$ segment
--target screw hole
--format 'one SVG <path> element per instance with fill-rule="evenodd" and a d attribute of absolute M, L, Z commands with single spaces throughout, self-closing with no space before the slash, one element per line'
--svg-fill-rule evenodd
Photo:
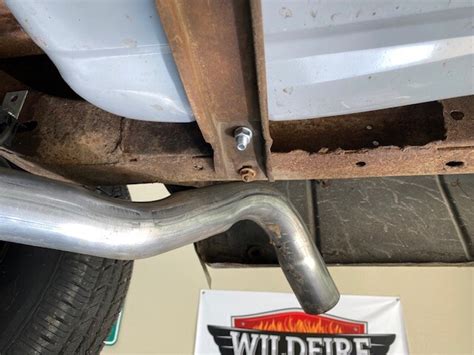
<path fill-rule="evenodd" d="M 355 164 L 355 165 L 359 167 L 363 167 L 366 166 L 366 162 L 362 161 L 360 161 Z"/>
<path fill-rule="evenodd" d="M 15 95 L 10 98 L 10 102 L 14 103 L 15 102 L 18 100 L 18 95 Z"/>
<path fill-rule="evenodd" d="M 460 111 L 454 110 L 450 112 L 451 117 L 455 120 L 462 120 L 464 117 L 464 113 Z"/>
<path fill-rule="evenodd" d="M 459 167 L 463 167 L 464 166 L 464 162 L 460 161 L 450 161 L 446 163 L 446 166 L 453 168 Z"/>

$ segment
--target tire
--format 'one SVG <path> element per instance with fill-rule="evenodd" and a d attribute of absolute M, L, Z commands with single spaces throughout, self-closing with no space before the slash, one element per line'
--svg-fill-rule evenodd
<path fill-rule="evenodd" d="M 0 244 L 0 355 L 33 354 L 98 354 L 103 347 L 103 343 L 113 323 L 117 318 L 124 301 L 132 274 L 133 262 L 108 259 L 73 253 L 9 243 Z M 128 197 L 124 190 L 100 188 L 101 192 L 114 196 Z"/>

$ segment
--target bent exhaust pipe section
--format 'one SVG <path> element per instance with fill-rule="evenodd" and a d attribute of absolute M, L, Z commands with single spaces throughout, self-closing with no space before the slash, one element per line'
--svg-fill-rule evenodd
<path fill-rule="evenodd" d="M 226 231 L 239 220 L 252 220 L 261 226 L 268 234 L 277 254 L 280 265 L 304 311 L 313 314 L 324 313 L 335 305 L 339 298 L 339 293 L 305 225 L 289 201 L 277 191 L 265 185 L 257 183 L 248 184 L 234 183 L 181 192 L 156 202 L 138 203 L 104 197 L 79 187 L 8 169 L 0 169 L 0 240 L 116 259 L 138 259 L 154 256 Z"/>

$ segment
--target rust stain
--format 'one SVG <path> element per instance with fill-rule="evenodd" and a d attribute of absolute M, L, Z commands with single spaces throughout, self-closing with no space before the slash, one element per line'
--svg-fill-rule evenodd
<path fill-rule="evenodd" d="M 41 54 L 44 52 L 39 48 L 22 28 L 6 6 L 3 0 L 0 0 L 0 58 L 6 58 L 23 56 Z M 29 22 L 25 19 L 25 25 Z"/>

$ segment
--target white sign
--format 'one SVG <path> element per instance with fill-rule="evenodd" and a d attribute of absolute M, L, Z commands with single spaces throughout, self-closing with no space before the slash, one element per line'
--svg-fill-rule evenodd
<path fill-rule="evenodd" d="M 317 316 L 304 314 L 293 294 L 252 292 L 202 290 L 201 294 L 195 344 L 195 354 L 236 354 L 275 355 L 279 354 L 294 355 L 360 355 L 409 354 L 404 326 L 400 299 L 393 297 L 352 296 L 342 296 L 338 304 L 326 314 Z"/>

